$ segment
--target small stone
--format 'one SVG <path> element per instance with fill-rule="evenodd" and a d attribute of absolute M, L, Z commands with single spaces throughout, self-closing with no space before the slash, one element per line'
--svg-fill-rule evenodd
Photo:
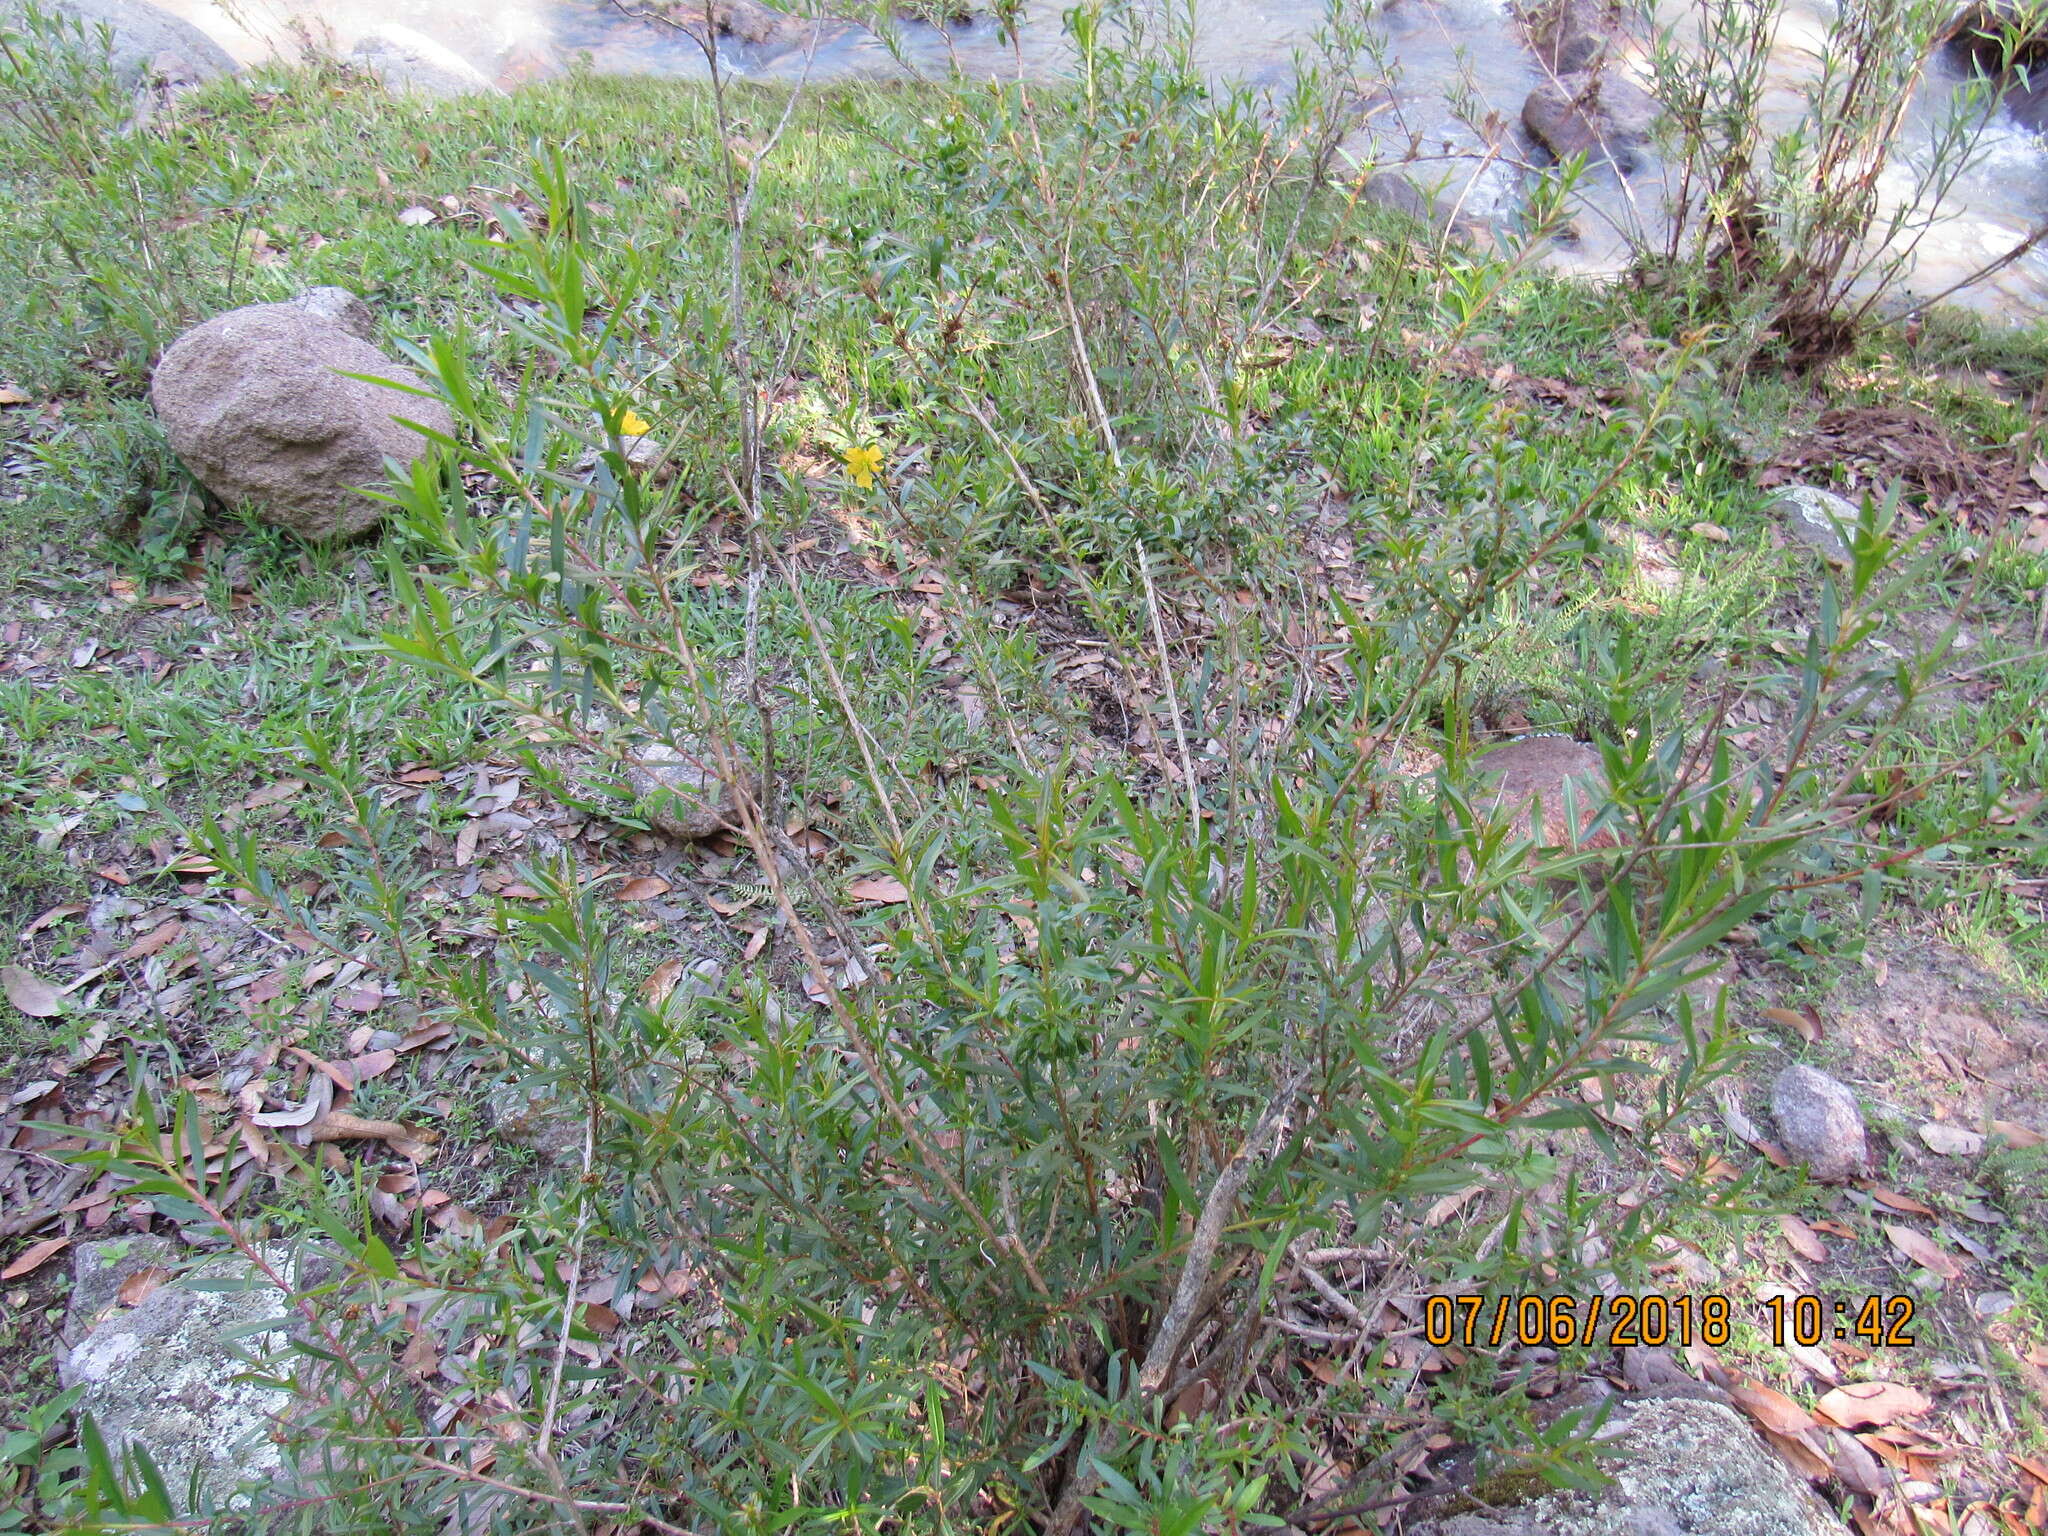
<path fill-rule="evenodd" d="M 1847 565 L 1852 558 L 1846 532 L 1855 528 L 1859 519 L 1858 508 L 1843 497 L 1817 487 L 1791 486 L 1785 488 L 1771 504 L 1769 510 L 1781 519 L 1788 535 L 1816 551 L 1832 563 Z"/>
<path fill-rule="evenodd" d="M 738 803 L 730 787 L 721 780 L 711 754 L 687 755 L 664 743 L 650 743 L 635 749 L 626 764 L 626 778 L 638 801 L 636 810 L 654 828 L 680 840 L 704 840 L 738 824 Z"/>
<path fill-rule="evenodd" d="M 390 94 L 444 99 L 476 94 L 503 95 L 500 87 L 460 54 L 413 29 L 394 23 L 382 23 L 356 42 L 349 58 L 373 74 Z"/>
<path fill-rule="evenodd" d="M 431 397 L 404 393 L 348 375 L 362 375 L 423 389 L 421 376 L 391 360 L 357 333 L 366 316 L 332 292 L 315 291 L 302 301 L 249 306 L 219 315 L 186 333 L 167 350 L 155 369 L 150 396 L 173 450 L 205 487 L 228 504 L 252 504 L 265 519 L 314 542 L 346 538 L 370 530 L 383 514 L 362 488 L 384 482 L 387 458 L 407 466 L 427 452 L 429 442 L 399 417 L 450 435 L 455 428 L 446 406 Z"/>
<path fill-rule="evenodd" d="M 1841 1183 L 1862 1173 L 1867 1155 L 1865 1128 L 1855 1095 L 1849 1088 L 1826 1074 L 1804 1064 L 1792 1064 L 1779 1074 L 1773 1085 L 1772 1109 L 1785 1150 L 1794 1160 L 1807 1163 L 1810 1176 L 1821 1183 Z"/>

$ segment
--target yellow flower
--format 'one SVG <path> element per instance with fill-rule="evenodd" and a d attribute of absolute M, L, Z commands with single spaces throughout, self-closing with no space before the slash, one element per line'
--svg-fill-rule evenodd
<path fill-rule="evenodd" d="M 845 465 L 860 489 L 868 489 L 872 487 L 875 475 L 881 468 L 883 457 L 881 450 L 873 446 L 861 446 L 848 449 L 844 456 Z"/>
<path fill-rule="evenodd" d="M 619 427 L 620 436 L 637 437 L 647 435 L 651 430 L 650 424 L 629 407 L 622 416 Z"/>

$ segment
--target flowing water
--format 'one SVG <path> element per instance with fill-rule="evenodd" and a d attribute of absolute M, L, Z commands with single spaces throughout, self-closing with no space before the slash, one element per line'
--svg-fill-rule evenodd
<path fill-rule="evenodd" d="M 1504 0 L 1386 0 L 1375 16 L 1390 73 L 1373 91 L 1370 122 L 1344 146 L 1352 165 L 1397 164 L 1468 218 L 1511 229 L 1542 155 L 1520 126 L 1521 106 L 1543 76 Z M 507 85 L 544 77 L 582 61 L 600 72 L 703 79 L 703 53 L 689 37 L 596 0 L 157 0 L 200 25 L 246 61 L 290 46 L 306 30 L 343 51 L 371 27 L 393 22 L 432 37 Z M 735 74 L 764 79 L 821 81 L 902 74 L 1051 77 L 1072 62 L 1056 0 L 1033 0 L 1014 39 L 981 18 L 944 27 L 900 23 L 896 53 L 852 25 L 827 25 L 782 45 L 721 44 L 721 62 Z M 2018 244 L 2048 213 L 2048 141 L 2015 114 L 2001 110 L 1978 139 L 1973 165 L 1955 182 L 1931 226 L 1914 239 L 1901 291 L 1907 298 L 1937 295 Z M 1325 25 L 1324 0 L 1196 0 L 1195 55 L 1210 77 L 1283 92 Z M 1664 231 L 1662 174 L 1652 165 L 1627 178 L 1604 166 L 1590 175 L 1568 238 L 1548 255 L 1561 268 L 1597 277 L 1621 270 L 1637 243 L 1658 244 Z M 1911 104 L 1881 191 L 1894 205 L 1911 199 L 1964 68 L 1946 53 L 1933 60 Z M 1829 0 L 1789 0 L 1774 46 L 1768 123 L 1783 128 L 1797 120 L 1800 83 L 1810 78 L 1826 29 Z M 2048 248 L 1951 297 L 2001 320 L 2024 321 L 2048 315 Z"/>

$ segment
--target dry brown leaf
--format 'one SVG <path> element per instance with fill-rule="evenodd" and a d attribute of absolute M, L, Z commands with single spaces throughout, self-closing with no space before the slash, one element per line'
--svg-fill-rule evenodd
<path fill-rule="evenodd" d="M 9 1002 L 23 1014 L 31 1017 L 44 1018 L 56 1015 L 61 1009 L 61 995 L 57 988 L 23 967 L 9 965 L 0 968 L 0 987 Z"/>
<path fill-rule="evenodd" d="M 118 1293 L 118 1300 L 122 1306 L 137 1306 L 162 1285 L 170 1279 L 170 1270 L 159 1266 L 151 1266 L 132 1273 L 122 1284 Z"/>
<path fill-rule="evenodd" d="M 1777 1007 L 1764 1009 L 1765 1017 L 1790 1029 L 1808 1044 L 1817 1044 L 1824 1038 L 1818 1015 L 1810 1008 L 1798 1011 Z"/>
<path fill-rule="evenodd" d="M 649 901 L 666 894 L 672 889 L 670 882 L 660 877 L 649 875 L 629 880 L 618 889 L 617 896 L 619 900 L 631 902 Z"/>
<path fill-rule="evenodd" d="M 1863 1187 L 1880 1203 L 1893 1210 L 1905 1213 L 1932 1216 L 1937 1214 L 1931 1207 L 1916 1199 L 1883 1186 L 1871 1184 Z"/>
<path fill-rule="evenodd" d="M 403 1037 L 396 1049 L 401 1053 L 407 1053 L 452 1036 L 454 1032 L 452 1024 L 444 1019 L 436 1019 L 422 1023 Z"/>
<path fill-rule="evenodd" d="M 2023 1149 L 2041 1146 L 2046 1139 L 2042 1134 L 2016 1122 L 1995 1119 L 1990 1122 L 1990 1129 L 2006 1141 L 2009 1146 L 2019 1149 Z"/>
<path fill-rule="evenodd" d="M 330 1111 L 308 1127 L 307 1136 L 313 1142 L 394 1138 L 404 1140 L 413 1140 L 416 1134 L 403 1124 L 391 1121 L 363 1119 L 343 1111 Z"/>
<path fill-rule="evenodd" d="M 356 1056 L 341 1064 L 350 1070 L 357 1085 L 387 1071 L 397 1062 L 397 1052 L 390 1049 L 383 1049 Z"/>
<path fill-rule="evenodd" d="M 1795 1436 L 1813 1425 L 1815 1421 L 1809 1412 L 1788 1396 L 1764 1385 L 1749 1381 L 1742 1381 L 1728 1386 L 1727 1390 L 1734 1403 L 1767 1430 L 1783 1436 Z"/>
<path fill-rule="evenodd" d="M 600 1337 L 608 1335 L 617 1329 L 621 1321 L 619 1314 L 611 1307 L 602 1303 L 590 1302 L 581 1308 L 582 1322 Z"/>
<path fill-rule="evenodd" d="M 1463 1189 L 1441 1197 L 1430 1206 L 1423 1218 L 1423 1226 L 1432 1228 L 1440 1226 L 1454 1217 L 1465 1205 L 1486 1187 L 1482 1184 L 1472 1184 Z"/>
<path fill-rule="evenodd" d="M 67 1236 L 44 1240 L 33 1244 L 3 1269 L 0 1269 L 0 1281 L 12 1280 L 33 1272 L 70 1245 L 71 1239 Z"/>
<path fill-rule="evenodd" d="M 430 1329 L 423 1328 L 412 1335 L 400 1357 L 400 1363 L 409 1372 L 422 1380 L 439 1369 L 440 1351 Z"/>
<path fill-rule="evenodd" d="M 1890 1479 L 1871 1452 L 1853 1435 L 1845 1430 L 1836 1429 L 1833 1433 L 1835 1470 L 1844 1485 L 1856 1492 L 1872 1498 L 1880 1497 L 1889 1487 Z"/>
<path fill-rule="evenodd" d="M 1797 1254 L 1813 1262 L 1824 1262 L 1828 1255 L 1828 1250 L 1812 1227 L 1795 1215 L 1781 1214 L 1778 1219 L 1782 1235 Z"/>
<path fill-rule="evenodd" d="M 882 875 L 854 881 L 848 888 L 849 897 L 858 902 L 881 905 L 902 903 L 908 900 L 909 891 L 901 881 L 892 876 Z"/>
<path fill-rule="evenodd" d="M 659 1008 L 673 992 L 684 970 L 685 962 L 680 958 L 673 958 L 658 965 L 643 985 L 643 995 L 650 1006 Z"/>
<path fill-rule="evenodd" d="M 1811 1374 L 1831 1384 L 1840 1380 L 1840 1372 L 1833 1359 L 1822 1349 L 1789 1341 L 1785 1347 L 1787 1356 Z"/>
<path fill-rule="evenodd" d="M 1957 1279 L 1964 1271 L 1959 1263 L 1924 1234 L 1910 1228 L 1896 1225 L 1886 1225 L 1885 1232 L 1893 1246 L 1909 1260 L 1947 1279 Z"/>
<path fill-rule="evenodd" d="M 125 960 L 141 959 L 160 952 L 182 934 L 185 925 L 181 920 L 174 918 L 166 921 L 150 932 L 138 938 L 123 951 L 121 958 Z"/>
<path fill-rule="evenodd" d="M 1934 1406 L 1926 1395 L 1905 1383 L 1878 1381 L 1853 1383 L 1835 1388 L 1819 1399 L 1818 1409 L 1831 1420 L 1846 1427 L 1883 1426 L 1925 1414 Z"/>
<path fill-rule="evenodd" d="M 87 909 L 85 904 L 76 902 L 57 905 L 41 913 L 21 931 L 20 937 L 25 940 L 42 929 L 66 918 L 83 914 Z"/>
<path fill-rule="evenodd" d="M 1919 1137 L 1929 1149 L 1940 1155 L 1949 1156 L 1970 1156 L 1982 1151 L 1985 1138 L 1979 1133 L 1940 1122 L 1926 1122 L 1918 1128 Z"/>
<path fill-rule="evenodd" d="M 325 1075 L 311 1077 L 307 1085 L 307 1096 L 300 1105 L 289 1109 L 254 1114 L 249 1117 L 254 1125 L 273 1128 L 299 1127 L 311 1124 L 328 1108 L 332 1101 L 334 1086 L 332 1079 Z"/>
<path fill-rule="evenodd" d="M 359 1013 L 374 1012 L 383 1006 L 384 995 L 380 985 L 365 985 L 353 988 L 336 999 L 338 1006 Z"/>
<path fill-rule="evenodd" d="M 327 1077 L 335 1086 L 345 1092 L 352 1092 L 357 1082 L 348 1068 L 330 1063 L 304 1047 L 288 1046 L 287 1051 Z"/>
<path fill-rule="evenodd" d="M 767 943 L 768 930 L 764 927 L 753 930 L 742 954 L 743 961 L 751 961 L 756 958 Z"/>
<path fill-rule="evenodd" d="M 1698 537 L 1715 542 L 1725 543 L 1730 542 L 1730 535 L 1723 527 L 1707 522 L 1696 522 L 1690 526 L 1691 533 Z"/>
<path fill-rule="evenodd" d="M 1796 1473 L 1817 1484 L 1828 1481 L 1834 1474 L 1833 1464 L 1801 1436 L 1780 1434 L 1765 1427 L 1763 1431 L 1764 1438 L 1783 1461 Z"/>
<path fill-rule="evenodd" d="M 543 893 L 522 882 L 513 882 L 503 887 L 497 894 L 508 899 L 544 900 Z"/>
<path fill-rule="evenodd" d="M 297 794 L 305 788 L 304 782 L 296 779 L 280 779 L 253 792 L 242 801 L 243 810 L 254 809 L 280 802 Z"/>

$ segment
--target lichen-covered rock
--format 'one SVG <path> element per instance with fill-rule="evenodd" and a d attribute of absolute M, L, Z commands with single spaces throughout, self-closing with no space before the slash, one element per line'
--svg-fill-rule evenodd
<path fill-rule="evenodd" d="M 231 1505 L 240 1486 L 276 1477 L 284 1463 L 272 1431 L 293 1400 L 292 1394 L 251 1381 L 251 1357 L 273 1373 L 287 1369 L 286 1296 L 238 1254 L 206 1261 L 187 1280 L 247 1282 L 244 1289 L 212 1291 L 167 1279 L 131 1307 L 119 1304 L 121 1286 L 146 1260 L 168 1265 L 171 1245 L 151 1248 L 149 1239 L 120 1239 L 82 1245 L 77 1251 L 71 1318 L 78 1331 L 59 1365 L 64 1384 L 83 1387 L 76 1411 L 90 1414 L 116 1457 L 130 1444 L 145 1448 L 173 1489 L 183 1489 L 196 1471 L 202 1496 L 218 1508 Z M 287 1277 L 296 1271 L 292 1250 L 275 1244 L 264 1251 L 266 1261 Z M 245 1326 L 274 1319 L 280 1326 L 243 1333 Z"/>
<path fill-rule="evenodd" d="M 375 75 L 386 91 L 394 95 L 413 95 L 444 99 L 474 94 L 503 95 L 499 87 L 471 62 L 444 45 L 406 26 L 384 22 L 358 40 L 351 51 L 350 60 Z"/>
<path fill-rule="evenodd" d="M 1818 1182 L 1837 1183 L 1847 1181 L 1863 1172 L 1867 1158 L 1866 1132 L 1855 1094 L 1845 1085 L 1812 1067 L 1795 1063 L 1785 1068 L 1774 1081 L 1771 1108 L 1785 1150 L 1792 1159 L 1807 1164 L 1810 1176 Z"/>
<path fill-rule="evenodd" d="M 87 47 L 97 47 L 99 28 L 106 28 L 113 76 L 125 90 L 133 91 L 162 79 L 182 85 L 199 84 L 237 71 L 234 59 L 197 26 L 140 0 L 40 0 L 43 14 L 79 24 L 85 30 Z M 0 0 L 0 19 L 17 26 L 26 11 L 20 0 Z"/>
<path fill-rule="evenodd" d="M 1413 1536 L 1844 1536 L 1845 1528 L 1818 1503 L 1803 1481 L 1774 1456 L 1738 1414 L 1724 1405 L 1688 1397 L 1655 1397 L 1615 1412 L 1607 1428 L 1618 1431 L 1606 1445 L 1613 1457 L 1602 1464 L 1613 1484 L 1595 1493 L 1551 1492 L 1523 1503 L 1478 1513 L 1462 1513 L 1407 1527 Z"/>
<path fill-rule="evenodd" d="M 1474 765 L 1490 781 L 1486 794 L 1475 798 L 1475 805 L 1506 816 L 1520 829 L 1528 826 L 1534 807 L 1540 807 L 1543 846 L 1596 848 L 1616 846 L 1617 840 L 1611 830 L 1592 826 L 1608 795 L 1604 763 L 1597 749 L 1562 736 L 1525 736 L 1482 754 Z"/>
<path fill-rule="evenodd" d="M 387 358 L 359 332 L 367 317 L 331 295 L 300 302 L 254 305 L 224 313 L 187 332 L 165 352 L 155 371 L 150 396 L 174 451 L 203 485 L 227 502 L 252 504 L 264 518 L 314 542 L 345 538 L 367 531 L 381 519 L 380 506 L 361 490 L 385 479 L 387 457 L 407 466 L 426 452 L 428 441 L 399 418 L 452 434 L 453 420 L 441 402 L 348 375 L 362 375 L 416 388 L 424 384 L 417 374 Z"/>

